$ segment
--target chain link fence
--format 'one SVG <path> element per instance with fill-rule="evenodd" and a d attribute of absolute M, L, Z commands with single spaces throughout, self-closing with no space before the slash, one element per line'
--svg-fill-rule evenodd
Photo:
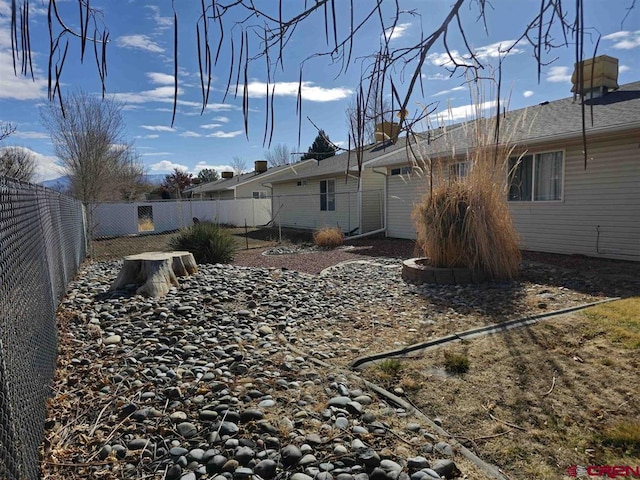
<path fill-rule="evenodd" d="M 0 478 L 10 480 L 34 480 L 39 478 L 39 448 L 43 439 L 46 403 L 56 366 L 57 332 L 55 313 L 59 301 L 65 293 L 67 284 L 76 273 L 85 256 L 86 246 L 84 209 L 81 203 L 72 198 L 40 186 L 19 182 L 0 176 Z"/>
<path fill-rule="evenodd" d="M 241 249 L 247 243 L 239 238 L 245 234 L 245 226 L 252 231 L 271 222 L 271 200 L 267 198 L 233 198 L 231 199 L 190 199 L 136 202 L 102 203 L 89 206 L 87 212 L 89 228 L 90 247 L 89 252 L 92 259 L 96 261 L 119 259 L 125 256 L 150 251 L 160 251 L 171 250 L 170 243 L 180 229 L 191 226 L 194 222 L 207 221 L 228 227 L 229 231 L 239 237 L 238 243 Z"/>

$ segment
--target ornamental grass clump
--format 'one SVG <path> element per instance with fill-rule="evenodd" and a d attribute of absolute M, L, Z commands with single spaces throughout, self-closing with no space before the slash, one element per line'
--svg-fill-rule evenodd
<path fill-rule="evenodd" d="M 178 235 L 170 241 L 170 247 L 175 250 L 184 250 L 192 253 L 197 263 L 230 263 L 233 259 L 236 248 L 236 241 L 229 233 L 215 224 L 210 222 L 201 222 L 180 231 Z"/>
<path fill-rule="evenodd" d="M 344 244 L 344 236 L 343 232 L 339 229 L 334 227 L 325 227 L 315 232 L 313 237 L 314 239 L 314 243 L 319 247 L 333 249 Z"/>
<path fill-rule="evenodd" d="M 478 119 L 464 124 L 456 134 L 466 135 L 469 146 L 466 157 L 466 175 L 457 176 L 450 172 L 450 163 L 461 161 L 454 151 L 444 157 L 423 159 L 422 170 L 428 174 L 429 189 L 414 209 L 412 215 L 417 232 L 417 243 L 432 267 L 457 268 L 468 268 L 494 279 L 510 280 L 517 276 L 520 260 L 519 239 L 511 218 L 507 202 L 509 158 L 513 157 L 516 148 L 505 137 L 496 142 L 496 118 L 483 119 L 478 115 Z"/>

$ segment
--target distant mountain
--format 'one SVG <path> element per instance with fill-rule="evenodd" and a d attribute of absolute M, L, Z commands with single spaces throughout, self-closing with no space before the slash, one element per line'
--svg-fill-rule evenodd
<path fill-rule="evenodd" d="M 42 185 L 46 187 L 61 191 L 67 190 L 70 187 L 71 181 L 68 175 L 63 176 L 41 182 Z M 145 181 L 152 185 L 160 185 L 164 180 L 167 174 L 149 174 L 144 176 Z"/>
<path fill-rule="evenodd" d="M 70 186 L 71 182 L 70 177 L 65 175 L 54 179 L 42 181 L 41 183 L 44 187 L 55 189 L 53 190 L 63 191 L 67 190 Z"/>
<path fill-rule="evenodd" d="M 167 174 L 148 174 L 144 176 L 144 177 L 147 182 L 154 185 L 160 185 L 165 179 Z"/>

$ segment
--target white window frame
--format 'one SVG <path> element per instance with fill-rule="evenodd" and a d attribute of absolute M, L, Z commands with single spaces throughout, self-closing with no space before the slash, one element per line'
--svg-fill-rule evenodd
<path fill-rule="evenodd" d="M 469 161 L 462 161 L 449 164 L 449 179 L 454 180 L 463 179 L 468 176 L 471 165 Z"/>
<path fill-rule="evenodd" d="M 566 149 L 560 149 L 556 150 L 549 150 L 532 153 L 527 153 L 517 157 L 512 157 L 509 159 L 516 159 L 520 162 L 523 157 L 532 156 L 532 160 L 531 187 L 531 199 L 524 200 L 520 200 L 508 198 L 508 202 L 519 203 L 533 202 L 538 203 L 559 203 L 564 201 L 564 190 L 566 174 Z M 540 200 L 536 199 L 536 181 L 537 175 L 536 166 L 537 162 L 536 161 L 540 156 L 549 153 L 562 153 L 562 163 L 560 183 L 559 194 L 559 198 L 548 200 Z M 509 190 L 511 185 L 511 171 L 507 171 L 507 183 Z"/>
<path fill-rule="evenodd" d="M 336 211 L 336 186 L 337 184 L 335 179 L 325 179 L 319 181 L 320 189 L 320 211 Z M 329 186 L 332 181 L 333 187 L 333 192 L 329 193 Z M 325 193 L 322 192 L 323 186 L 322 188 L 323 182 L 325 185 Z M 323 195 L 325 200 L 323 201 Z M 324 202 L 324 208 L 322 207 Z"/>
<path fill-rule="evenodd" d="M 265 199 L 269 196 L 268 195 L 266 191 L 253 191 L 252 194 L 252 198 L 255 199 Z"/>

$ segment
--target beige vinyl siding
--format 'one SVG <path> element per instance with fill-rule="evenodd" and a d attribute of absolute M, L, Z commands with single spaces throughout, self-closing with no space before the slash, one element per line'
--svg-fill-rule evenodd
<path fill-rule="evenodd" d="M 385 176 L 366 168 L 362 173 L 362 193 L 361 197 L 362 219 L 362 231 L 358 233 L 365 233 L 377 230 L 383 227 L 384 203 L 384 192 Z"/>
<path fill-rule="evenodd" d="M 387 178 L 387 236 L 393 238 L 416 239 L 416 232 L 411 217 L 412 210 L 414 205 L 426 191 L 427 181 L 423 176 L 417 173 L 413 173 L 409 175 L 389 175 Z"/>
<path fill-rule="evenodd" d="M 217 199 L 224 200 L 233 199 L 234 197 L 234 192 L 231 190 L 217 190 L 219 191 L 205 192 L 204 197 L 207 199 Z"/>
<path fill-rule="evenodd" d="M 351 231 L 359 226 L 358 209 L 357 179 L 350 178 L 346 181 L 343 173 L 338 175 L 314 179 L 306 179 L 306 185 L 298 186 L 296 181 L 273 185 L 273 213 L 276 225 L 280 222 L 282 226 L 297 228 L 314 229 L 325 227 L 338 227 L 345 232 Z M 320 211 L 320 180 L 335 180 L 336 193 L 335 198 L 335 211 Z"/>
<path fill-rule="evenodd" d="M 592 144 L 588 148 L 589 159 L 585 170 L 581 147 L 571 147 L 566 150 L 565 155 L 563 200 L 558 202 L 510 202 L 509 206 L 515 226 L 521 237 L 522 248 L 531 250 L 567 254 L 578 254 L 630 260 L 640 260 L 640 151 L 638 139 Z"/>
<path fill-rule="evenodd" d="M 253 192 L 261 191 L 265 192 L 268 197 L 271 194 L 270 189 L 266 186 L 261 185 L 261 183 L 269 183 L 268 177 L 265 178 L 237 186 L 235 190 L 235 198 L 253 198 Z"/>

